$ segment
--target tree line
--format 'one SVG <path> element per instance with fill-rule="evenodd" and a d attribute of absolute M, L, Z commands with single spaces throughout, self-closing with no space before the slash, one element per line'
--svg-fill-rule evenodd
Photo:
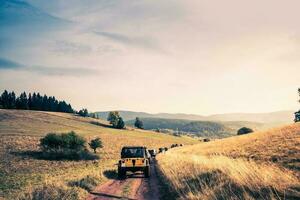
<path fill-rule="evenodd" d="M 29 93 L 28 96 L 25 91 L 18 96 L 17 97 L 14 91 L 10 92 L 6 90 L 1 94 L 0 99 L 0 108 L 7 109 L 17 109 L 30 110 L 49 111 L 60 112 L 73 113 L 74 111 L 71 105 L 67 103 L 64 101 L 60 101 L 58 100 L 53 96 L 42 95 L 39 93 L 34 92 L 33 94 Z"/>

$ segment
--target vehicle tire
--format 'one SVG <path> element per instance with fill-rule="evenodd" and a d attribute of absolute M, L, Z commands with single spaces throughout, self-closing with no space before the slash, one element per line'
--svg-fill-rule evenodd
<path fill-rule="evenodd" d="M 150 176 L 150 166 L 147 166 L 144 170 L 144 174 L 145 178 L 149 178 Z"/>
<path fill-rule="evenodd" d="M 126 170 L 125 170 L 120 167 L 118 167 L 118 178 L 121 179 L 125 179 L 126 177 Z"/>

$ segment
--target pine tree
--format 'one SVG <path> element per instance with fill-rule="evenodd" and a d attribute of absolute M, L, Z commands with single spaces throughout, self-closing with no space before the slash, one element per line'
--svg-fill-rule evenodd
<path fill-rule="evenodd" d="M 16 108 L 16 96 L 13 90 L 12 92 L 8 94 L 8 109 L 12 109 Z"/>
<path fill-rule="evenodd" d="M 27 96 L 26 93 L 27 92 L 24 92 L 20 94 L 20 95 L 16 100 L 16 108 L 18 109 L 22 109 L 26 110 L 29 109 Z"/>
<path fill-rule="evenodd" d="M 6 90 L 2 93 L 1 97 L 2 107 L 6 109 L 10 108 L 9 107 L 9 94 L 7 90 Z"/>

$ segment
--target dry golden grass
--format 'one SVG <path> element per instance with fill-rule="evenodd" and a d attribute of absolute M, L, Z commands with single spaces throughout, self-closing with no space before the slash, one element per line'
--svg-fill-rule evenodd
<path fill-rule="evenodd" d="M 300 199 L 299 164 L 300 123 L 291 125 L 263 132 L 252 133 L 252 134 L 240 136 L 189 146 L 172 150 L 163 155 L 158 155 L 158 161 L 160 169 L 171 186 L 180 199 L 283 199 Z"/>
<path fill-rule="evenodd" d="M 157 148 L 163 146 L 169 146 L 173 143 L 193 144 L 198 141 L 185 137 L 177 137 L 149 131 L 127 130 L 119 130 L 96 125 L 89 123 L 92 121 L 96 121 L 105 125 L 106 122 L 89 118 L 85 118 L 63 113 L 40 112 L 34 111 L 6 110 L 0 110 L 0 198 L 13 199 L 26 191 L 30 191 L 37 187 L 44 185 L 61 185 L 68 188 L 71 181 L 77 181 L 89 175 L 96 177 L 101 181 L 107 180 L 106 176 L 109 171 L 116 168 L 115 165 L 119 157 L 120 149 L 125 145 L 144 145 L 150 148 Z M 34 152 L 39 150 L 38 144 L 41 137 L 47 133 L 52 132 L 66 132 L 74 131 L 85 137 L 88 140 L 95 137 L 100 137 L 103 142 L 104 148 L 99 151 L 100 160 L 96 161 L 53 161 L 37 159 L 29 153 Z"/>

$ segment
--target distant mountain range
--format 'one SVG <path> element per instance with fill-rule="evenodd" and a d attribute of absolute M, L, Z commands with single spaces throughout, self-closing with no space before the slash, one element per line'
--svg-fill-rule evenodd
<path fill-rule="evenodd" d="M 152 114 L 144 112 L 123 111 L 119 111 L 121 116 L 126 122 L 127 125 L 134 126 L 135 118 L 138 117 L 143 121 L 144 128 L 150 130 L 159 130 L 159 131 L 171 134 L 186 134 L 203 137 L 220 138 L 232 136 L 237 134 L 237 130 L 245 126 L 255 130 L 260 130 L 293 122 L 294 112 L 292 111 L 282 111 L 266 113 L 239 113 L 219 114 L 207 116 L 188 114 L 176 114 L 164 113 Z M 106 120 L 108 115 L 109 111 L 95 113 L 100 118 Z"/>
<path fill-rule="evenodd" d="M 269 124 L 284 124 L 293 122 L 294 115 L 294 111 L 281 111 L 265 113 L 237 113 L 219 114 L 211 115 L 207 116 L 191 114 L 186 114 L 180 113 L 176 114 L 166 113 L 162 113 L 152 114 L 144 112 L 123 111 L 119 111 L 122 118 L 126 121 L 135 119 L 136 117 L 143 118 L 152 118 L 175 119 L 192 120 L 197 121 L 242 121 L 255 122 Z M 95 112 L 101 118 L 106 120 L 109 111 L 102 112 Z"/>

